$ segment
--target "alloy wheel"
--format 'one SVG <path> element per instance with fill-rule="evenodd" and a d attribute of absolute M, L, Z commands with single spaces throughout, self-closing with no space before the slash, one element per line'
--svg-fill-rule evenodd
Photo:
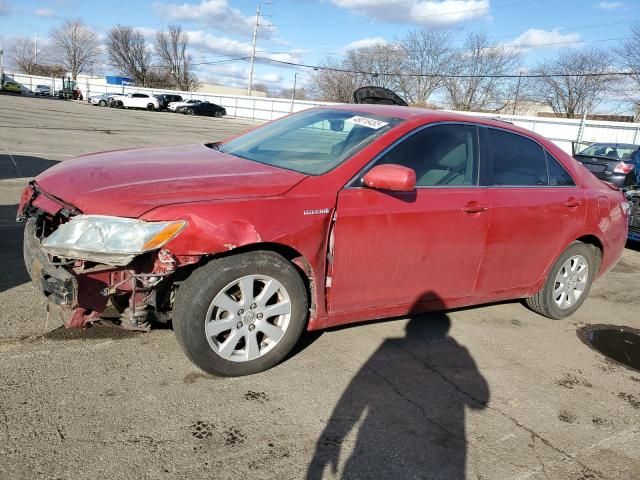
<path fill-rule="evenodd" d="M 285 334 L 291 320 L 291 300 L 286 288 L 277 280 L 267 275 L 248 275 L 231 282 L 218 293 L 210 304 L 205 321 L 205 334 L 210 345 L 214 352 L 226 360 L 238 362 L 247 362 L 263 356 L 275 347 Z"/>
<path fill-rule="evenodd" d="M 575 305 L 578 300 L 582 295 L 587 287 L 589 268 L 587 260 L 583 255 L 574 255 L 565 261 L 556 276 L 553 293 L 554 302 L 562 309 L 567 309 Z"/>

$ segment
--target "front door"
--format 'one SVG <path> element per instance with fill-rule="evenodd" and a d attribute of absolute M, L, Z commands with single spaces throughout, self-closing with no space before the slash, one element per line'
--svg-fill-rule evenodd
<path fill-rule="evenodd" d="M 414 133 L 383 154 L 376 164 L 400 164 L 416 170 L 417 186 L 415 192 L 390 192 L 361 187 L 358 181 L 339 192 L 332 250 L 331 286 L 329 290 L 329 312 L 335 313 L 387 306 L 407 305 L 409 310 L 416 303 L 432 300 L 444 300 L 472 295 L 482 254 L 489 221 L 489 199 L 487 189 L 478 186 L 478 140 L 476 126 L 463 124 L 442 124 L 424 128 Z"/>

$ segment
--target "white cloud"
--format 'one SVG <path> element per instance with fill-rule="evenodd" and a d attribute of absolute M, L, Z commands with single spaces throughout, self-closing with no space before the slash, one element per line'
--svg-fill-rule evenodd
<path fill-rule="evenodd" d="M 484 18 L 488 16 L 490 7 L 490 0 L 417 0 L 394 6 L 387 0 L 330 0 L 338 7 L 358 13 L 375 20 L 385 22 L 415 24 L 433 26 L 450 26 L 462 22 Z"/>
<path fill-rule="evenodd" d="M 352 50 L 369 47 L 376 45 L 383 44 L 387 44 L 386 40 L 382 37 L 373 37 L 371 38 L 365 38 L 358 40 L 352 42 L 345 46 L 343 50 Z"/>
<path fill-rule="evenodd" d="M 52 18 L 57 16 L 56 12 L 53 10 L 49 8 L 39 8 L 34 11 L 35 15 L 39 17 L 48 18 Z"/>
<path fill-rule="evenodd" d="M 0 16 L 8 16 L 12 13 L 11 12 L 10 2 L 6 0 L 0 0 Z"/>
<path fill-rule="evenodd" d="M 550 31 L 532 28 L 523 33 L 512 41 L 503 44 L 503 46 L 521 50 L 548 48 L 556 48 L 562 46 L 571 46 L 572 42 L 579 42 L 581 37 L 578 33 L 561 33 L 558 28 Z"/>
<path fill-rule="evenodd" d="M 251 56 L 252 47 L 250 42 L 243 42 L 225 37 L 220 37 L 201 30 L 188 31 L 190 47 L 201 52 L 234 57 Z M 256 48 L 256 56 L 259 57 L 288 62 L 301 62 L 300 56 L 304 51 L 295 49 L 290 52 L 272 53 L 262 48 Z"/>
<path fill-rule="evenodd" d="M 620 8 L 624 6 L 624 2 L 615 1 L 611 2 L 605 1 L 603 1 L 595 5 L 595 8 L 606 10 L 614 10 Z"/>
<path fill-rule="evenodd" d="M 280 74 L 274 73 L 269 73 L 259 76 L 259 80 L 264 82 L 267 83 L 278 84 L 282 82 L 282 77 Z"/>
<path fill-rule="evenodd" d="M 227 0 L 201 0 L 200 3 L 194 4 L 189 3 L 177 4 L 156 3 L 152 6 L 158 14 L 170 20 L 173 20 L 203 24 L 221 31 L 250 35 L 253 31 L 256 19 L 255 15 L 246 16 L 240 10 L 229 5 Z M 268 28 L 271 24 L 268 20 L 261 18 L 260 23 L 265 27 L 260 30 L 263 37 L 268 37 L 276 33 L 274 28 Z"/>

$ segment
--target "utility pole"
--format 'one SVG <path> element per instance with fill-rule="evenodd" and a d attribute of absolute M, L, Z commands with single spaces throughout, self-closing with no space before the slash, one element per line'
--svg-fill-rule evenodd
<path fill-rule="evenodd" d="M 293 113 L 294 104 L 295 100 L 296 88 L 297 78 L 298 72 L 295 72 L 294 77 L 293 91 L 292 93 L 290 109 L 290 113 Z"/>
<path fill-rule="evenodd" d="M 0 87 L 5 84 L 4 83 L 4 41 L 0 39 Z"/>
<path fill-rule="evenodd" d="M 37 65 L 38 61 L 38 34 L 36 31 L 35 35 L 34 48 L 34 64 Z"/>
<path fill-rule="evenodd" d="M 254 69 L 255 58 L 256 46 L 257 34 L 259 25 L 260 11 L 260 3 L 258 3 L 256 13 L 256 20 L 253 35 L 252 48 L 252 52 L 250 60 L 250 70 L 248 88 L 248 95 L 251 96 L 252 92 L 253 77 Z"/>

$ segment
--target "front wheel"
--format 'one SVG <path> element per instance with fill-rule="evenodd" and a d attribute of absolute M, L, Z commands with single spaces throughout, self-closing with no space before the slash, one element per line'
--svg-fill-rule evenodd
<path fill-rule="evenodd" d="M 102 107 L 106 107 L 107 104 L 105 100 L 100 100 L 99 102 L 99 106 Z"/>
<path fill-rule="evenodd" d="M 148 104 L 147 106 L 147 110 L 149 111 L 153 111 L 155 110 L 155 106 L 152 104 Z"/>
<path fill-rule="evenodd" d="M 598 265 L 596 250 L 594 246 L 575 241 L 560 256 L 550 271 L 543 287 L 539 292 L 524 300 L 528 307 L 537 313 L 552 319 L 561 319 L 572 315 L 584 302 L 590 290 Z"/>
<path fill-rule="evenodd" d="M 276 253 L 263 251 L 245 253 L 214 260 L 199 268 L 184 281 L 177 291 L 173 311 L 173 326 L 178 342 L 191 361 L 208 373 L 225 376 L 239 376 L 257 373 L 269 369 L 283 360 L 297 342 L 304 328 L 308 312 L 308 299 L 306 289 L 299 273 L 291 263 Z"/>
<path fill-rule="evenodd" d="M 194 111 L 191 109 L 186 109 L 182 112 L 186 115 L 194 115 Z"/>

